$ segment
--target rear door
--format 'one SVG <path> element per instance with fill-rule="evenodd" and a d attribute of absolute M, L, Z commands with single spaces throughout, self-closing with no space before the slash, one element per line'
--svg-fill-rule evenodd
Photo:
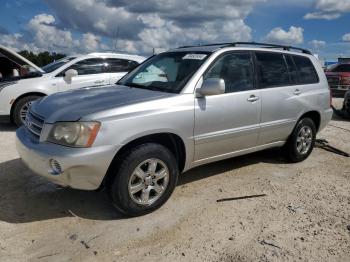
<path fill-rule="evenodd" d="M 314 78 L 318 78 L 316 71 L 304 66 L 306 57 L 286 55 L 276 52 L 255 52 L 257 70 L 262 102 L 261 123 L 258 144 L 262 145 L 280 141 L 285 141 L 291 133 L 296 123 L 297 119 L 302 113 L 307 102 L 304 98 L 305 85 L 314 82 Z"/>
<path fill-rule="evenodd" d="M 58 87 L 59 91 L 63 91 L 85 87 L 94 86 L 101 86 L 109 84 L 109 74 L 106 68 L 105 60 L 101 58 L 91 58 L 89 59 L 82 60 L 70 66 L 59 73 L 55 78 L 57 87 Z M 64 78 L 65 72 L 70 69 L 74 69 L 78 71 L 78 76 L 73 77 L 71 82 L 67 82 Z"/>
<path fill-rule="evenodd" d="M 123 59 L 113 58 L 107 58 L 106 61 L 109 74 L 109 82 L 110 84 L 114 84 L 126 74 L 135 68 L 140 64 L 136 62 L 137 61 Z"/>
<path fill-rule="evenodd" d="M 255 81 L 252 54 L 249 52 L 230 52 L 223 55 L 216 60 L 203 76 L 203 79 L 212 78 L 220 78 L 224 79 L 226 88 L 225 94 L 204 97 L 195 99 L 195 127 L 194 131 L 195 141 L 195 161 L 205 160 L 205 159 L 228 156 L 231 153 L 256 146 L 258 137 L 261 106 L 259 90 L 255 88 Z"/>

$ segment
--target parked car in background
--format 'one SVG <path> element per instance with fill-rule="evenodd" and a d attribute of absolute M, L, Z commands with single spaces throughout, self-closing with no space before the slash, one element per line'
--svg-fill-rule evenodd
<path fill-rule="evenodd" d="M 339 63 L 332 66 L 328 69 L 325 71 L 331 91 L 333 96 L 342 98 L 349 89 L 350 91 L 350 63 Z"/>
<path fill-rule="evenodd" d="M 84 87 L 97 86 L 103 86 L 116 83 L 120 78 L 143 62 L 145 58 L 140 56 L 124 54 L 106 53 L 93 53 L 85 55 L 74 56 L 70 56 L 63 58 L 41 68 L 37 66 L 15 52 L 3 46 L 0 46 L 0 122 L 7 122 L 12 121 L 19 126 L 23 124 L 30 104 L 35 100 L 41 97 L 55 93 Z"/>
<path fill-rule="evenodd" d="M 331 119 L 333 111 L 330 106 L 330 93 L 326 77 L 318 60 L 307 50 L 275 45 L 251 43 L 232 43 L 178 48 L 152 57 L 120 80 L 117 85 L 102 88 L 82 89 L 52 95 L 32 103 L 25 125 L 17 130 L 17 149 L 23 161 L 35 172 L 59 184 L 79 189 L 92 190 L 105 186 L 110 195 L 115 207 L 128 215 L 135 216 L 151 212 L 165 203 L 172 193 L 177 183 L 179 173 L 200 165 L 274 147 L 284 147 L 284 152 L 291 162 L 303 162 L 311 153 L 315 143 L 316 133 L 323 129 Z"/>

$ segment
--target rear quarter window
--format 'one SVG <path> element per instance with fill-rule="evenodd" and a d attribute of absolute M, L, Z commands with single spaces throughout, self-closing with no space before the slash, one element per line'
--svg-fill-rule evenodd
<path fill-rule="evenodd" d="M 319 82 L 319 78 L 316 70 L 313 64 L 309 58 L 302 56 L 293 56 L 293 59 L 297 69 L 298 75 L 298 83 L 301 84 L 312 84 L 317 83 Z"/>

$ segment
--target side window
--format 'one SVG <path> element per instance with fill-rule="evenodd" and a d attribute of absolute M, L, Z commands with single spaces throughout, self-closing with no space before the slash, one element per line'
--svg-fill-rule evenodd
<path fill-rule="evenodd" d="M 250 53 L 231 53 L 226 55 L 225 55 L 217 60 L 204 75 L 204 79 L 213 78 L 220 78 L 224 79 L 226 89 L 225 93 L 229 93 L 233 92 L 250 90 L 254 89 L 254 79 L 252 58 Z"/>
<path fill-rule="evenodd" d="M 136 61 L 122 59 L 118 59 L 110 58 L 105 60 L 108 65 L 108 72 L 114 73 L 123 72 L 129 72 L 135 68 L 139 65 Z"/>
<path fill-rule="evenodd" d="M 290 77 L 292 84 L 296 84 L 297 82 L 297 70 L 293 60 L 291 56 L 289 55 L 285 55 L 285 58 L 287 63 L 288 69 L 290 76 Z"/>
<path fill-rule="evenodd" d="M 277 53 L 260 52 L 256 52 L 257 64 L 258 73 L 260 81 L 261 88 L 266 88 L 275 87 L 286 86 L 291 84 L 288 70 L 283 54 Z"/>
<path fill-rule="evenodd" d="M 318 83 L 319 81 L 318 75 L 310 59 L 306 57 L 300 56 L 293 56 L 293 59 L 297 68 L 298 72 L 299 80 L 299 84 L 309 84 Z"/>
<path fill-rule="evenodd" d="M 56 76 L 64 76 L 64 74 L 67 70 L 72 69 L 78 70 L 77 71 L 79 76 L 80 75 L 85 75 L 96 74 L 105 73 L 106 71 L 106 63 L 104 59 L 98 58 L 92 58 L 90 59 L 82 60 L 72 65 Z"/>

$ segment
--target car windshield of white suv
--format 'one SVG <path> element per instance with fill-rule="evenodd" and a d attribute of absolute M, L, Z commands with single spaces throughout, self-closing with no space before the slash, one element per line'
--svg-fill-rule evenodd
<path fill-rule="evenodd" d="M 181 91 L 188 81 L 209 56 L 210 53 L 196 52 L 168 52 L 157 55 L 151 58 L 119 81 L 118 84 L 139 88 L 172 93 L 180 93 Z"/>
<path fill-rule="evenodd" d="M 41 68 L 43 69 L 45 73 L 49 73 L 54 71 L 65 64 L 76 58 L 77 57 L 65 57 L 61 59 L 60 59 L 49 64 Z"/>

